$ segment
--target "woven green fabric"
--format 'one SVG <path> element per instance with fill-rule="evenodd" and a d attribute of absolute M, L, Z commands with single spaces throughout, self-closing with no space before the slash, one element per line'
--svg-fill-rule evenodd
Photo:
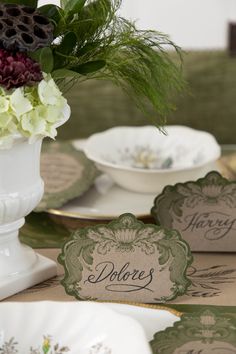
<path fill-rule="evenodd" d="M 184 54 L 184 74 L 189 86 L 188 91 L 180 96 L 174 98 L 177 108 L 168 118 L 168 124 L 182 124 L 205 130 L 214 134 L 220 143 L 228 144 L 236 142 L 235 132 L 236 124 L 236 58 L 230 58 L 226 52 L 216 52 L 192 52 Z M 72 116 L 68 123 L 59 130 L 59 138 L 64 139 L 69 139 L 84 138 L 95 132 L 101 131 L 113 126 L 122 125 L 143 125 L 152 123 L 152 118 L 148 119 L 136 108 L 134 104 L 121 89 L 116 87 L 109 82 L 101 81 L 88 81 L 81 85 L 72 89 L 67 95 L 70 104 L 72 109 Z"/>

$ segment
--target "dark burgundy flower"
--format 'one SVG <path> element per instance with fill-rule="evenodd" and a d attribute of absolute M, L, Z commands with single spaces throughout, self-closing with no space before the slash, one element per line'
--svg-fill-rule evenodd
<path fill-rule="evenodd" d="M 42 72 L 39 64 L 25 54 L 19 52 L 14 54 L 3 49 L 0 49 L 0 86 L 2 86 L 8 90 L 13 88 L 17 88 L 25 85 L 30 86 L 42 80 L 43 78 Z"/>

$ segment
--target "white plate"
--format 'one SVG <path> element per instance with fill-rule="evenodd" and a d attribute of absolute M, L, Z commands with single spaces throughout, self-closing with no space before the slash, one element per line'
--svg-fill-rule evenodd
<path fill-rule="evenodd" d="M 138 306 L 128 305 L 113 303 L 109 303 L 108 306 L 114 310 L 122 314 L 128 315 L 141 324 L 145 332 L 148 341 L 152 340 L 155 333 L 162 331 L 169 327 L 173 326 L 174 323 L 180 319 L 181 314 L 174 310 L 163 310 L 158 308 L 158 306 L 153 305 L 142 305 Z"/>
<path fill-rule="evenodd" d="M 115 218 L 122 214 L 127 212 L 132 213 L 137 217 L 142 218 L 150 216 L 150 211 L 154 201 L 156 194 L 148 194 L 131 192 L 121 188 L 117 185 L 106 175 L 102 175 L 96 179 L 94 186 L 82 196 L 69 202 L 59 209 L 49 209 L 49 213 L 59 215 L 77 218 L 94 220 L 101 219 L 106 220 Z"/>
<path fill-rule="evenodd" d="M 139 323 L 124 313 L 118 313 L 122 310 L 116 311 L 103 304 L 88 302 L 41 302 L 19 303 L 0 303 L 0 352 L 11 354 L 17 353 L 24 354 L 41 354 L 46 353 L 55 354 L 67 352 L 73 354 L 152 354 L 143 329 Z M 62 348 L 67 346 L 68 350 L 62 350 Z"/>

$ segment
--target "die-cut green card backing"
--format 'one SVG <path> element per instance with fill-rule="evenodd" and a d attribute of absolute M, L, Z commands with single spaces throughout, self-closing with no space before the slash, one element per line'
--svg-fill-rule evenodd
<path fill-rule="evenodd" d="M 164 189 L 163 193 L 156 198 L 152 210 L 152 214 L 158 225 L 168 228 L 177 229 L 188 243 L 192 251 L 223 252 L 229 252 L 236 251 L 236 182 L 231 182 L 224 178 L 217 172 L 214 171 L 209 173 L 205 177 L 193 182 L 179 183 L 173 186 L 168 186 Z"/>
<path fill-rule="evenodd" d="M 64 245 L 58 259 L 65 269 L 65 276 L 62 283 L 67 293 L 81 300 L 130 301 L 149 303 L 159 303 L 174 299 L 178 296 L 183 295 L 191 283 L 186 275 L 187 269 L 192 262 L 192 256 L 188 245 L 177 231 L 167 230 L 152 224 L 145 224 L 137 219 L 133 214 L 123 214 L 117 219 L 105 225 L 99 225 L 76 230 Z"/>
<path fill-rule="evenodd" d="M 181 320 L 175 323 L 173 327 L 170 327 L 163 331 L 156 333 L 153 340 L 150 343 L 154 354 L 236 354 L 236 322 L 234 318 L 227 314 L 223 314 L 212 308 L 205 309 L 198 313 L 186 314 L 182 316 Z"/>

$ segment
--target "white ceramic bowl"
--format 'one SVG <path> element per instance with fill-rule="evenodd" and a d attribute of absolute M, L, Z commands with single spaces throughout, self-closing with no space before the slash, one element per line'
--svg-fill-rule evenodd
<path fill-rule="evenodd" d="M 35 354 L 48 353 L 88 354 L 151 354 L 147 338 L 141 325 L 134 319 L 126 315 L 121 314 L 104 304 L 88 302 L 47 302 L 15 303 L 9 302 L 0 304 L 0 352 L 3 353 Z M 58 345 L 58 349 L 54 350 L 56 345 Z M 51 350 L 45 351 L 50 346 Z M 63 347 L 69 349 L 63 351 Z M 43 345 L 46 349 L 43 351 Z"/>
<path fill-rule="evenodd" d="M 88 138 L 85 148 L 85 152 L 88 158 L 96 163 L 97 167 L 102 171 L 110 175 L 115 182 L 122 187 L 135 192 L 150 193 L 158 193 L 162 191 L 165 186 L 196 179 L 204 176 L 208 171 L 217 170 L 216 161 L 220 156 L 221 151 L 220 147 L 213 136 L 206 132 L 197 130 L 183 126 L 169 126 L 165 127 L 166 135 L 162 133 L 154 126 L 145 126 L 143 127 L 116 127 L 93 135 Z"/>

